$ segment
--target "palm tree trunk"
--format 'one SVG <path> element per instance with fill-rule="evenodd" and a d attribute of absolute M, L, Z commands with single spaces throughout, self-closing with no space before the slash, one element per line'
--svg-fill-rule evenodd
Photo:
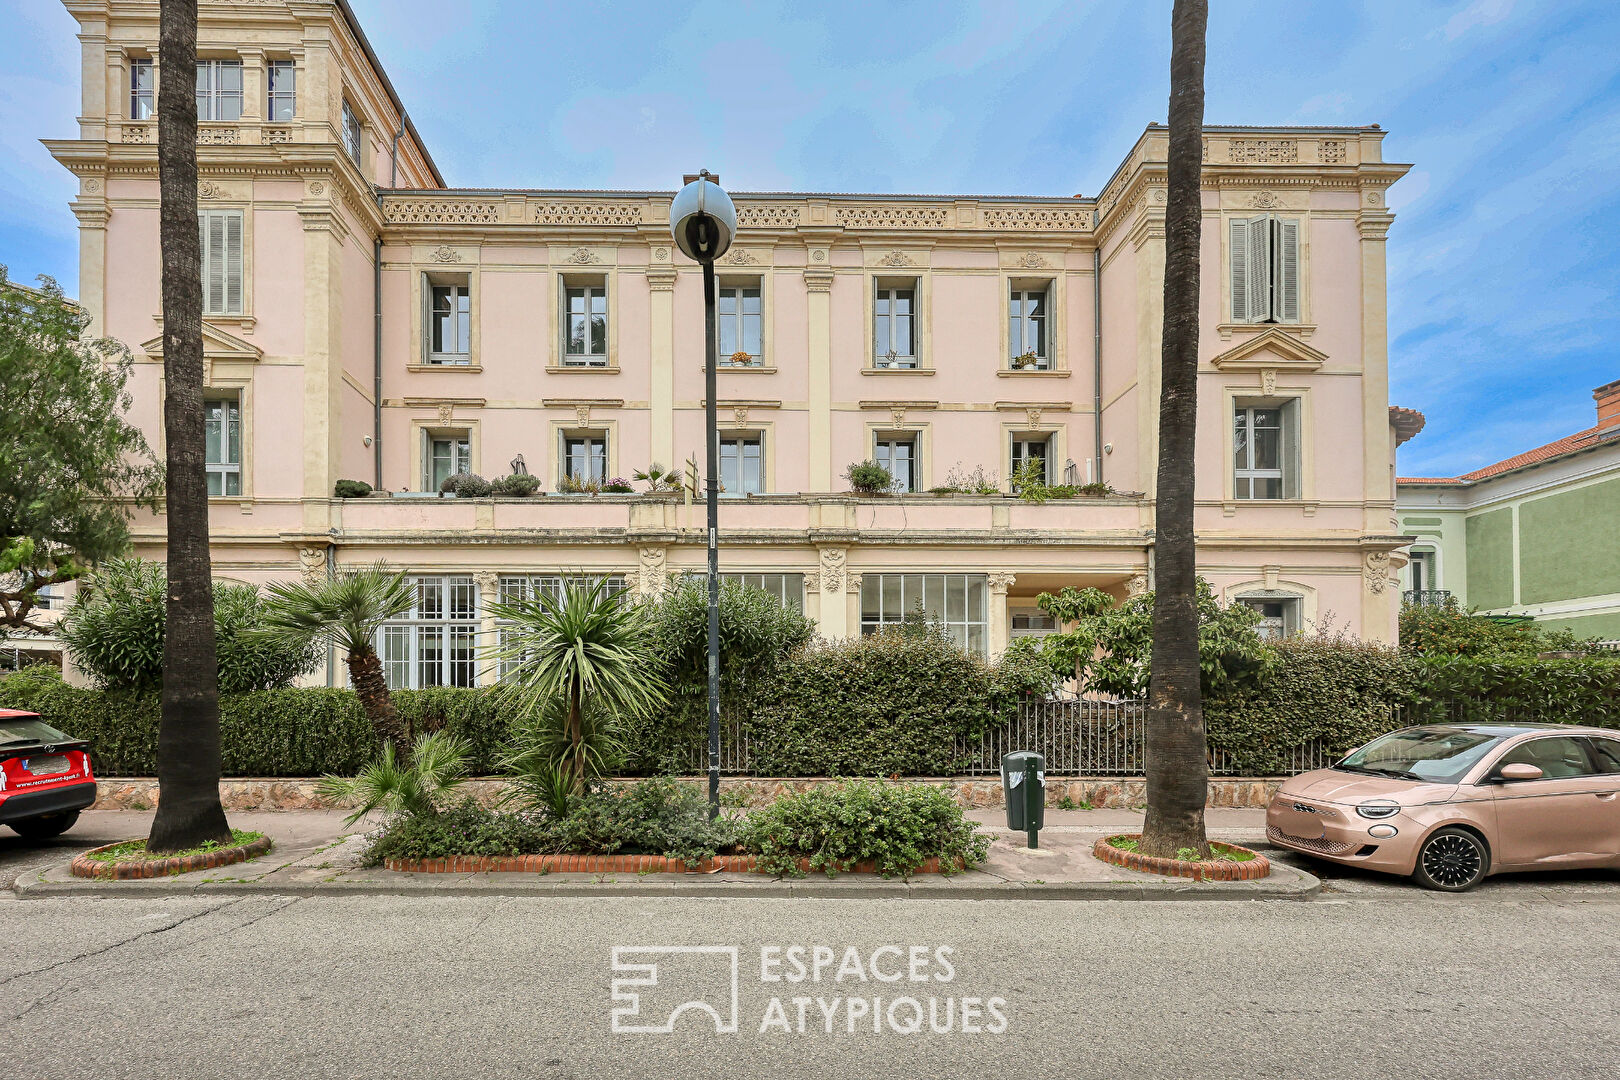
<path fill-rule="evenodd" d="M 161 0 L 159 48 L 164 73 L 158 89 L 161 275 L 165 391 L 164 424 L 166 452 L 167 598 L 160 728 L 157 753 L 160 800 L 147 845 L 152 852 L 176 851 L 214 841 L 228 844 L 231 834 L 220 800 L 221 754 L 206 477 L 202 369 L 200 241 L 197 210 L 196 111 L 192 73 L 195 66 L 197 0 Z"/>
<path fill-rule="evenodd" d="M 356 649 L 348 652 L 346 661 L 354 688 L 363 710 L 381 741 L 398 745 L 403 735 L 397 711 L 392 700 L 378 655 L 372 649 Z"/>
<path fill-rule="evenodd" d="M 1188 847 L 1207 856 L 1204 814 L 1207 791 L 1207 746 L 1201 699 L 1196 592 L 1196 542 L 1193 528 L 1201 214 L 1200 174 L 1201 170 L 1207 0 L 1175 0 L 1172 17 L 1172 42 L 1161 391 L 1155 517 L 1155 597 L 1146 755 L 1147 811 L 1140 851 L 1167 858 Z"/>
<path fill-rule="evenodd" d="M 568 741 L 568 750 L 567 754 L 570 789 L 574 794 L 584 794 L 586 767 L 582 726 L 582 708 L 580 689 L 576 686 L 570 688 L 566 733 Z"/>

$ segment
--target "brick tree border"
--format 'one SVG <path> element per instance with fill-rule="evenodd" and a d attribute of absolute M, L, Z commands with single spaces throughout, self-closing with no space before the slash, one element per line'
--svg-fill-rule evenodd
<path fill-rule="evenodd" d="M 1118 834 L 1097 839 L 1092 853 L 1103 862 L 1135 870 L 1169 876 L 1189 877 L 1197 881 L 1239 881 L 1254 880 L 1270 876 L 1270 862 L 1265 856 L 1235 844 L 1218 842 L 1227 849 L 1250 854 L 1254 857 L 1247 861 L 1217 860 L 1181 860 L 1155 857 L 1114 847 L 1112 841 L 1118 839 L 1140 839 L 1140 834 Z"/>
<path fill-rule="evenodd" d="M 91 849 L 74 857 L 70 865 L 70 872 L 76 877 L 118 880 L 133 880 L 172 876 L 198 870 L 215 868 L 242 862 L 270 852 L 273 841 L 266 835 L 242 845 L 220 848 L 206 852 L 182 857 L 123 861 L 102 861 L 89 857 L 130 841 L 123 841 Z"/>
<path fill-rule="evenodd" d="M 759 872 L 755 855 L 717 856 L 702 861 L 690 868 L 680 859 L 648 855 L 604 855 L 533 854 L 516 856 L 454 856 L 438 858 L 386 858 L 383 864 L 386 870 L 413 873 L 682 873 Z M 936 874 L 941 872 L 938 857 L 931 857 L 909 872 L 915 874 Z M 860 862 L 843 873 L 876 873 L 875 862 Z M 800 871 L 810 872 L 810 860 L 800 859 Z"/>

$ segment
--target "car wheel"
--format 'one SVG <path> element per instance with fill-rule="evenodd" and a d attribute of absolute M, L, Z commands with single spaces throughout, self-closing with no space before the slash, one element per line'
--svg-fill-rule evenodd
<path fill-rule="evenodd" d="M 1486 843 L 1472 832 L 1462 828 L 1448 827 L 1438 830 L 1426 839 L 1419 851 L 1413 877 L 1418 883 L 1428 888 L 1443 891 L 1461 892 L 1472 888 L 1489 873 L 1490 855 Z"/>
<path fill-rule="evenodd" d="M 26 839 L 41 840 L 56 837 L 70 828 L 75 824 L 79 816 L 79 810 L 73 810 L 23 819 L 9 823 L 11 829 Z"/>

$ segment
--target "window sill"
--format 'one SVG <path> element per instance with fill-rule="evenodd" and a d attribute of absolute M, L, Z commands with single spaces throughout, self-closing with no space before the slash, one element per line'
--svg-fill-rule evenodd
<path fill-rule="evenodd" d="M 925 367 L 907 368 L 883 368 L 863 367 L 861 374 L 867 376 L 931 376 L 935 374 L 935 369 Z"/>
<path fill-rule="evenodd" d="M 484 369 L 478 364 L 428 363 L 415 363 L 407 365 L 407 372 L 434 372 L 481 373 Z"/>
<path fill-rule="evenodd" d="M 1223 323 L 1217 325 L 1216 331 L 1223 340 L 1231 340 L 1234 331 L 1259 332 L 1274 326 L 1296 334 L 1302 339 L 1309 339 L 1318 328 L 1313 324 L 1276 322 L 1278 323 L 1255 322 L 1257 323 Z"/>
<path fill-rule="evenodd" d="M 755 365 L 717 365 L 717 372 L 721 374 L 732 373 L 765 374 L 775 374 L 778 370 L 775 366 Z"/>
<path fill-rule="evenodd" d="M 549 374 L 617 374 L 621 369 L 616 365 L 547 365 L 544 370 Z"/>
<path fill-rule="evenodd" d="M 1025 370 L 1007 369 L 1001 369 L 997 371 L 997 377 L 1012 378 L 1032 377 L 1059 378 L 1067 378 L 1071 376 L 1071 371 L 1066 369 Z"/>

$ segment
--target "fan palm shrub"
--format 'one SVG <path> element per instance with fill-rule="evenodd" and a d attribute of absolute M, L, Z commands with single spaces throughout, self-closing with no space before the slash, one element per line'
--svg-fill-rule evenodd
<path fill-rule="evenodd" d="M 666 692 L 663 674 L 652 650 L 646 609 L 621 598 L 605 581 L 568 583 L 555 599 L 543 594 L 492 606 L 494 617 L 505 625 L 491 657 L 505 672 L 505 692 L 514 697 L 521 711 L 534 717 L 527 745 L 534 762 L 548 761 L 561 770 L 571 793 L 583 793 L 586 781 L 603 769 L 617 743 L 613 729 L 621 717 L 642 715 L 663 704 Z"/>
<path fill-rule="evenodd" d="M 436 814 L 465 781 L 471 749 L 462 739 L 441 730 L 422 737 L 403 759 L 392 742 L 385 743 L 377 757 L 352 778 L 327 775 L 316 788 L 320 795 L 335 802 L 352 802 L 357 806 L 345 823 L 351 825 L 370 812 L 380 809 L 391 814 L 419 816 Z"/>
<path fill-rule="evenodd" d="M 263 633 L 285 641 L 323 641 L 344 650 L 352 684 L 366 714 L 381 739 L 393 743 L 404 736 L 373 641 L 381 624 L 409 612 L 415 600 L 415 589 L 402 572 L 395 572 L 380 562 L 374 565 L 340 573 L 335 577 L 313 583 L 293 582 L 270 584 L 263 619 Z"/>

